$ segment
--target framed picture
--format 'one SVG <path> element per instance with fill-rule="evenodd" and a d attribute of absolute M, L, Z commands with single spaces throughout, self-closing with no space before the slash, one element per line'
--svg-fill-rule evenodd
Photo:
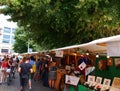
<path fill-rule="evenodd" d="M 88 80 L 86 81 L 91 82 L 95 82 L 95 76 L 89 75 L 88 78 Z"/>
<path fill-rule="evenodd" d="M 107 63 L 108 66 L 112 66 L 113 64 L 113 59 L 112 58 L 108 58 Z"/>
<path fill-rule="evenodd" d="M 112 87 L 114 87 L 120 89 L 120 78 L 116 77 L 115 76 L 113 80 Z"/>
<path fill-rule="evenodd" d="M 102 80 L 102 78 L 101 77 L 97 77 L 96 79 L 96 83 L 97 83 L 101 84 Z"/>
<path fill-rule="evenodd" d="M 112 80 L 108 79 L 105 78 L 103 82 L 103 86 L 104 85 L 110 86 L 111 81 Z"/>
<path fill-rule="evenodd" d="M 67 75 L 66 74 L 65 83 L 70 85 L 77 86 L 80 79 L 79 77 Z"/>
<path fill-rule="evenodd" d="M 115 59 L 115 64 L 116 68 L 120 69 L 120 58 L 115 58 L 114 61 Z"/>
<path fill-rule="evenodd" d="M 110 84 L 111 80 L 110 79 L 106 79 L 106 77 L 103 82 L 103 84 L 101 88 L 101 91 L 105 91 L 110 88 Z"/>

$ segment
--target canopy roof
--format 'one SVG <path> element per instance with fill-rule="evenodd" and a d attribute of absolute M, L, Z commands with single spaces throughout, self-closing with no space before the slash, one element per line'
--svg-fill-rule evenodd
<path fill-rule="evenodd" d="M 102 53 L 106 53 L 107 51 L 106 44 L 110 42 L 119 42 L 120 40 L 120 35 L 115 35 L 117 36 L 113 36 L 99 39 L 91 41 L 91 42 L 86 43 L 78 45 L 74 45 L 60 48 L 51 50 L 53 51 L 62 50 L 72 49 L 75 48 L 79 48 L 85 51 L 87 50 L 94 53 L 100 53 L 98 54 Z"/>

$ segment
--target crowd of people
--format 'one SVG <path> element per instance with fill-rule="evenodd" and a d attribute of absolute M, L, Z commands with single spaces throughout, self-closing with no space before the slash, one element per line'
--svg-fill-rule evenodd
<path fill-rule="evenodd" d="M 4 56 L 5 57 L 1 60 L 0 64 L 1 62 L 0 67 L 1 65 L 1 71 L 2 75 L 0 77 L 1 77 L 0 80 L 1 82 L 0 83 L 2 84 L 6 82 L 6 80 L 7 74 L 11 72 L 11 71 L 15 71 L 13 73 L 13 78 L 15 78 L 15 73 L 18 72 L 20 80 L 19 83 L 20 81 L 20 91 L 28 91 L 28 88 L 31 91 L 32 87 L 32 83 L 31 79 L 32 80 L 36 82 L 37 81 L 41 81 L 43 82 L 43 86 L 50 87 L 54 87 L 52 86 L 53 82 L 49 79 L 54 79 L 55 81 L 55 77 L 51 74 L 49 74 L 50 72 L 53 68 L 51 68 L 49 67 L 50 59 L 46 58 L 42 58 L 42 57 L 37 59 L 37 61 L 33 56 L 29 57 L 26 57 L 20 58 L 13 56 L 12 57 Z"/>
<path fill-rule="evenodd" d="M 3 84 L 8 80 L 6 79 L 9 74 L 11 73 L 12 74 L 12 78 L 15 78 L 15 71 L 17 71 L 18 63 L 19 63 L 19 59 L 18 58 L 14 56 L 11 57 L 7 56 L 3 56 L 5 57 L 1 58 L 0 65 L 0 74 L 1 72 L 0 80 L 0 84 Z"/>

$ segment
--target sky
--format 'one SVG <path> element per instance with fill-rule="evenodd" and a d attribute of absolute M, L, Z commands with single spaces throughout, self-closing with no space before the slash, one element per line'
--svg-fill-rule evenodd
<path fill-rule="evenodd" d="M 17 23 L 15 23 L 11 21 L 12 22 L 6 20 L 10 18 L 10 16 L 6 16 L 2 14 L 0 14 L 0 28 L 3 26 L 13 27 L 17 27 Z M 6 6 L 0 6 L 0 9 L 4 8 Z"/>
<path fill-rule="evenodd" d="M 4 14 L 0 14 L 0 26 L 6 25 L 9 26 L 10 25 L 12 27 L 17 27 L 17 23 L 11 22 L 6 20 L 10 18 L 10 16 L 5 16 Z M 0 9 L 4 8 L 6 6 L 0 6 Z"/>
<path fill-rule="evenodd" d="M 7 20 L 8 18 L 9 20 L 10 16 L 6 16 L 2 14 L 0 14 L 0 27 L 4 26 L 13 27 L 17 27 L 17 23 L 11 21 L 11 22 Z"/>

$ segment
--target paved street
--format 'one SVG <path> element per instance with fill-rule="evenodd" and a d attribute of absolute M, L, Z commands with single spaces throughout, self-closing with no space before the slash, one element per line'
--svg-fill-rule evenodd
<path fill-rule="evenodd" d="M 20 91 L 19 88 L 20 88 L 19 85 L 19 78 L 18 74 L 16 74 L 16 78 L 12 80 L 12 81 L 11 83 L 9 87 L 7 84 L 4 84 L 0 85 L 0 91 Z M 46 87 L 45 88 L 42 84 L 42 81 L 35 81 L 37 82 L 32 81 L 32 86 L 33 84 L 32 89 L 32 91 L 54 91 L 56 90 Z"/>

